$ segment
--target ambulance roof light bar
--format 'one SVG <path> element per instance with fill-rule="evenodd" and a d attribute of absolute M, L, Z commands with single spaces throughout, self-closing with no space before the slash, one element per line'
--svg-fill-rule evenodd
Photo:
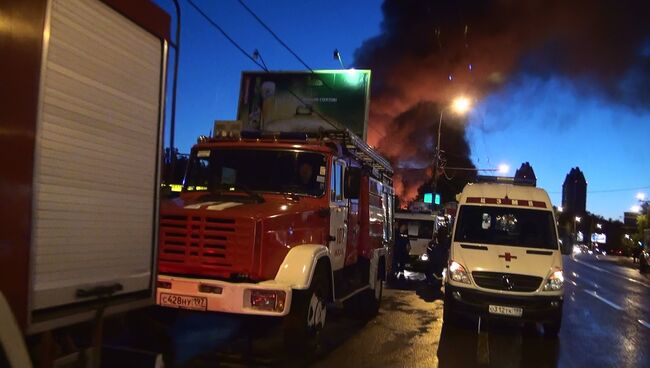
<path fill-rule="evenodd" d="M 493 176 L 481 175 L 477 175 L 475 182 L 478 183 L 487 183 L 510 184 L 524 186 L 529 186 L 536 187 L 536 181 L 535 179 L 515 177 Z"/>

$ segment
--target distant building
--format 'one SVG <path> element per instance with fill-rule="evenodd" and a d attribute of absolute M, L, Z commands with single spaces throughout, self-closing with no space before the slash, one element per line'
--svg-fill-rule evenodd
<path fill-rule="evenodd" d="M 634 229 L 636 229 L 637 225 L 637 221 L 639 214 L 635 212 L 624 212 L 624 226 Z"/>
<path fill-rule="evenodd" d="M 562 189 L 562 206 L 564 210 L 571 213 L 580 214 L 586 213 L 586 204 L 587 182 L 582 171 L 578 167 L 574 167 L 570 171 L 566 176 Z"/>
<path fill-rule="evenodd" d="M 532 182 L 536 185 L 536 176 L 532 167 L 529 163 L 529 162 L 522 163 L 522 164 L 520 168 L 516 170 L 515 174 L 515 178 L 520 179 L 524 179 L 528 180 Z"/>

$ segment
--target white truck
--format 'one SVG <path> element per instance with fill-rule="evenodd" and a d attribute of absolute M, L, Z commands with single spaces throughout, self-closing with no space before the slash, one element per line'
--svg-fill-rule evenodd
<path fill-rule="evenodd" d="M 154 304 L 158 223 L 158 201 L 169 24 L 169 15 L 149 1 L 84 0 L 1 1 L 0 55 L 0 82 L 2 86 L 0 144 L 4 172 L 0 176 L 0 267 L 0 310 L 1 328 L 0 365 L 26 366 L 34 362 L 47 368 L 69 358 L 71 342 L 86 340 L 88 346 L 100 347 L 103 317 Z M 33 346 L 34 355 L 25 358 L 25 349 L 20 347 L 24 335 Z M 77 350 L 71 354 L 90 356 L 97 366 L 99 354 Z M 76 334 L 81 330 L 95 331 L 89 335 Z"/>
<path fill-rule="evenodd" d="M 563 266 L 554 213 L 548 194 L 543 190 L 524 180 L 495 177 L 482 177 L 481 182 L 468 184 L 460 195 L 458 212 L 453 231 L 449 262 L 444 281 L 444 323 L 454 323 L 460 314 L 543 323 L 545 335 L 556 336 L 561 328 L 563 297 Z"/>

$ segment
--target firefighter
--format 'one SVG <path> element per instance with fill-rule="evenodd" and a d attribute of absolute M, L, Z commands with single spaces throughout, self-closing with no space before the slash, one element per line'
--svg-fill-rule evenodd
<path fill-rule="evenodd" d="M 408 234 L 408 227 L 406 223 L 403 223 L 399 225 L 395 242 L 395 253 L 393 259 L 393 268 L 395 275 L 401 278 L 405 278 L 404 273 L 405 266 L 408 261 L 410 249 L 410 244 Z"/>
<path fill-rule="evenodd" d="M 430 268 L 427 276 L 431 276 L 436 279 L 441 280 L 443 271 L 447 264 L 450 245 L 450 239 L 447 227 L 445 226 L 440 226 L 437 231 L 434 239 L 431 243 L 427 250 L 429 255 L 429 262 Z M 429 277 L 429 281 L 433 280 Z"/>

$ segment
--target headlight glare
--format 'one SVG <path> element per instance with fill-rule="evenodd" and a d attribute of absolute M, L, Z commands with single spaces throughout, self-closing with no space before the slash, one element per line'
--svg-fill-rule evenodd
<path fill-rule="evenodd" d="M 465 269 L 462 265 L 455 261 L 451 261 L 449 264 L 449 276 L 453 281 L 467 284 L 471 283 L 468 275 Z"/>
<path fill-rule="evenodd" d="M 553 291 L 562 290 L 564 281 L 563 272 L 562 270 L 556 270 L 549 276 L 544 286 L 544 291 Z"/>

